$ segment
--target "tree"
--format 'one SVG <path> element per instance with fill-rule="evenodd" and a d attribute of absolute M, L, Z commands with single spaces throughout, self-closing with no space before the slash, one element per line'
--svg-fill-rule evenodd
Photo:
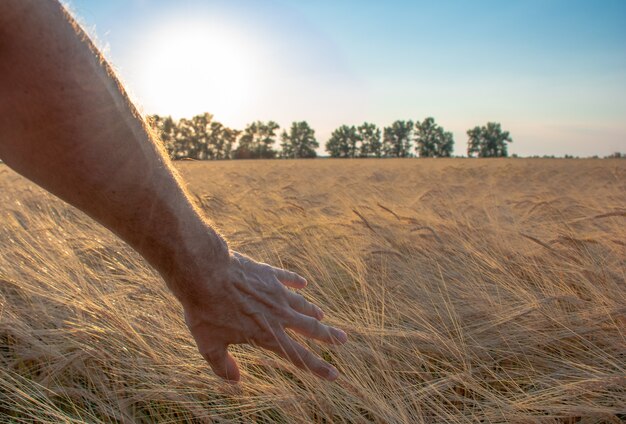
<path fill-rule="evenodd" d="M 508 157 L 507 144 L 513 141 L 508 131 L 502 131 L 500 123 L 488 122 L 486 126 L 480 127 L 476 127 L 467 131 L 468 137 L 468 156 L 473 157 L 475 153 L 480 157 Z"/>
<path fill-rule="evenodd" d="M 188 158 L 192 147 L 189 141 L 191 131 L 188 127 L 188 120 L 180 120 L 183 122 L 177 122 L 170 117 L 172 116 L 163 117 L 156 115 L 148 116 L 148 123 L 157 134 L 171 159 L 175 160 L 179 159 Z"/>
<path fill-rule="evenodd" d="M 176 122 L 169 116 L 164 118 L 154 115 L 149 118 L 150 124 L 159 135 L 172 159 L 195 159 L 199 160 L 214 159 L 226 159 L 230 157 L 233 144 L 240 132 L 229 128 L 214 120 L 212 114 L 204 113 L 188 119 L 183 118 Z"/>
<path fill-rule="evenodd" d="M 148 117 L 147 121 L 163 144 L 163 145 L 166 150 L 169 157 L 174 159 L 176 151 L 175 136 L 177 129 L 176 123 L 171 116 L 162 117 L 156 114 Z"/>
<path fill-rule="evenodd" d="M 381 131 L 376 125 L 365 122 L 356 129 L 361 140 L 361 146 L 359 154 L 360 157 L 376 157 L 380 158 L 382 154 Z"/>
<path fill-rule="evenodd" d="M 315 138 L 315 131 L 310 127 L 306 121 L 301 121 L 299 122 L 293 122 L 289 132 L 283 131 L 281 138 L 281 157 L 286 158 L 312 158 L 316 157 L 316 153 L 315 149 L 319 147 L 319 144 Z"/>
<path fill-rule="evenodd" d="M 220 153 L 221 157 L 218 158 L 222 159 L 230 159 L 232 155 L 232 148 L 236 142 L 241 132 L 240 130 L 233 129 L 225 126 L 222 136 L 223 143 L 222 144 L 222 149 Z"/>
<path fill-rule="evenodd" d="M 327 142 L 325 146 L 331 157 L 353 158 L 357 156 L 359 149 L 359 143 L 361 140 L 356 128 L 353 126 L 344 125 L 334 130 L 330 138 Z"/>
<path fill-rule="evenodd" d="M 383 133 L 383 146 L 382 144 L 383 155 L 387 157 L 409 157 L 411 149 L 411 139 L 413 128 L 413 121 L 405 121 L 397 120 L 389 127 L 385 127 Z"/>
<path fill-rule="evenodd" d="M 240 131 L 229 128 L 218 122 L 212 122 L 209 128 L 207 136 L 207 152 L 206 159 L 229 159 L 231 156 L 232 147 L 236 141 Z"/>
<path fill-rule="evenodd" d="M 277 153 L 273 148 L 276 138 L 276 131 L 280 127 L 275 121 L 269 121 L 265 123 L 261 121 L 257 121 L 250 124 L 246 127 L 242 136 L 240 137 L 238 145 L 234 152 L 234 158 L 241 159 L 274 158 Z"/>
<path fill-rule="evenodd" d="M 219 123 L 213 122 L 213 115 L 208 113 L 204 113 L 193 117 L 188 121 L 189 129 L 188 137 L 190 137 L 189 142 L 193 148 L 191 150 L 190 158 L 200 160 L 215 159 L 215 147 L 213 144 L 216 142 L 215 137 L 212 133 L 216 127 L 220 130 L 221 124 Z"/>
<path fill-rule="evenodd" d="M 191 120 L 182 117 L 177 123 L 174 139 L 175 147 L 175 155 L 174 159 L 195 159 L 197 156 L 197 146 L 194 139 L 194 135 L 193 124 Z"/>
<path fill-rule="evenodd" d="M 454 142 L 452 133 L 444 131 L 444 129 L 435 123 L 434 118 L 428 117 L 422 122 L 417 121 L 415 124 L 415 149 L 420 157 L 450 157 L 453 150 Z"/>

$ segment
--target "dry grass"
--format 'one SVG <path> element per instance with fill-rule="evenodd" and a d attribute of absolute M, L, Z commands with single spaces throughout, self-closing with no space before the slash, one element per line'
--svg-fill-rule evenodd
<path fill-rule="evenodd" d="M 350 343 L 334 350 L 313 343 L 312 348 L 338 366 L 343 375 L 335 384 L 322 382 L 267 353 L 244 347 L 232 348 L 243 367 L 243 383 L 235 388 L 218 381 L 198 355 L 181 319 L 181 310 L 155 273 L 128 247 L 77 211 L 0 166 L 0 422 L 205 422 L 366 423 L 463 422 L 618 423 L 626 412 L 626 160 L 321 160 L 300 161 L 184 163 L 178 166 L 204 209 L 228 236 L 233 247 L 262 260 L 296 270 L 312 282 L 305 294 L 326 309 L 328 321 L 350 331 Z"/>

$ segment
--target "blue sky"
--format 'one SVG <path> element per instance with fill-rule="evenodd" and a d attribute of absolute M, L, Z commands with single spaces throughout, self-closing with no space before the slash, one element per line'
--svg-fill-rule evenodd
<path fill-rule="evenodd" d="M 509 151 L 523 155 L 542 154 L 606 155 L 615 151 L 626 151 L 626 1 L 531 0 L 489 1 L 352 1 L 344 0 L 257 1 L 68 0 L 69 6 L 98 42 L 145 113 L 173 114 L 177 118 L 207 111 L 226 124 L 240 129 L 255 119 L 272 119 L 287 128 L 293 120 L 308 120 L 322 145 L 338 125 L 372 122 L 384 127 L 397 119 L 420 119 L 432 115 L 440 125 L 455 134 L 457 155 L 466 152 L 466 129 L 492 121 L 500 121 L 515 139 Z"/>

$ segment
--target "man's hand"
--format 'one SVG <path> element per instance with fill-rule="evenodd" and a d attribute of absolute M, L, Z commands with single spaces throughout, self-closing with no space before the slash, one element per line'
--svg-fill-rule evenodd
<path fill-rule="evenodd" d="M 285 287 L 302 288 L 307 282 L 296 274 L 260 263 L 230 251 L 219 235 L 203 218 L 177 177 L 168 159 L 152 137 L 111 70 L 84 33 L 65 11 L 58 0 L 0 0 L 0 158 L 15 170 L 86 213 L 118 235 L 145 258 L 163 277 L 184 307 L 186 320 L 201 352 L 219 376 L 235 381 L 239 379 L 238 366 L 226 350 L 230 343 L 248 343 L 272 350 L 297 365 L 330 380 L 337 378 L 337 371 L 290 338 L 285 331 L 287 327 L 306 336 L 330 343 L 346 342 L 345 333 L 321 324 L 322 311 Z"/>
<path fill-rule="evenodd" d="M 322 360 L 290 337 L 284 330 L 288 328 L 305 336 L 328 343 L 339 344 L 346 342 L 348 336 L 343 331 L 322 324 L 323 313 L 321 309 L 308 301 L 301 295 L 289 290 L 285 286 L 300 289 L 306 286 L 306 279 L 294 273 L 255 261 L 236 252 L 232 252 L 227 264 L 223 264 L 214 271 L 211 281 L 201 282 L 192 300 L 183 301 L 186 322 L 196 342 L 200 352 L 218 376 L 231 381 L 239 381 L 240 373 L 236 362 L 227 350 L 229 344 L 249 343 L 270 350 L 287 359 L 302 369 L 306 369 L 321 377 L 331 381 L 337 378 L 338 372 L 333 366 Z"/>

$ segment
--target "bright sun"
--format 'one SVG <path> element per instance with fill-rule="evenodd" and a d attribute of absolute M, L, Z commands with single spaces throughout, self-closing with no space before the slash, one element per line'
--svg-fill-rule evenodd
<path fill-rule="evenodd" d="M 163 24 L 153 31 L 148 31 L 135 51 L 131 87 L 147 111 L 172 115 L 176 117 L 189 117 L 204 112 L 209 112 L 228 125 L 241 124 L 243 111 L 252 103 L 255 62 L 253 51 L 229 29 L 203 23 L 186 22 Z"/>

